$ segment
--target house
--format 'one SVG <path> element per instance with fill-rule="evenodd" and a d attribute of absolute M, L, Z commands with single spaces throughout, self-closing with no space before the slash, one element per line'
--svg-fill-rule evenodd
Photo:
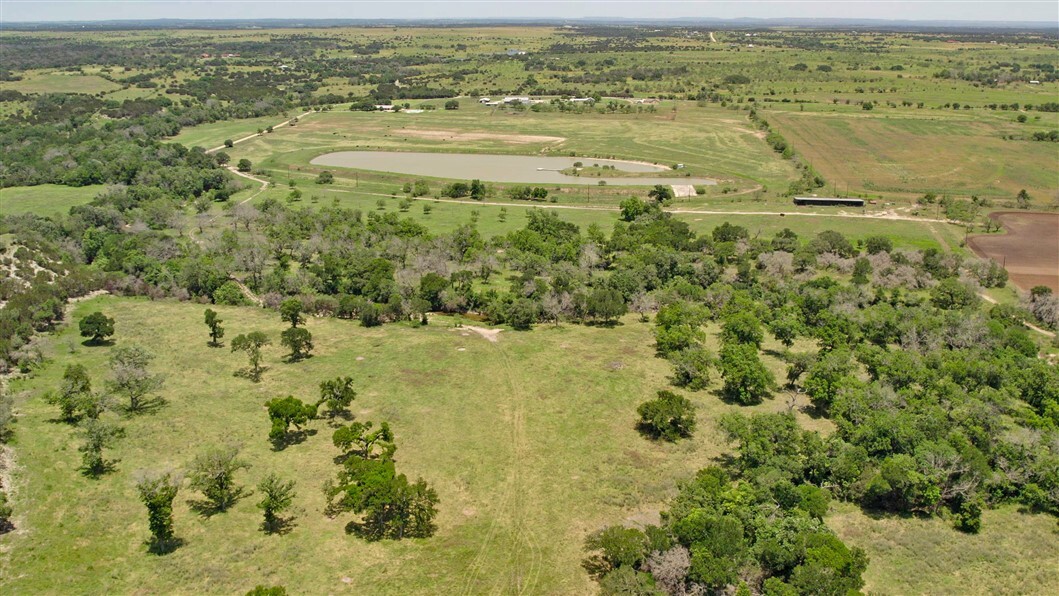
<path fill-rule="evenodd" d="M 1041 83 L 1040 82 L 1039 80 L 1031 80 L 1030 79 L 1029 84 L 1033 85 L 1037 85 Z"/>
<path fill-rule="evenodd" d="M 516 103 L 529 104 L 533 102 L 529 97 L 525 96 L 506 96 L 502 101 L 503 103 L 508 104 L 518 104 Z"/>
<path fill-rule="evenodd" d="M 488 97 L 482 97 L 477 101 L 481 104 L 489 104 L 492 100 Z"/>
<path fill-rule="evenodd" d="M 588 97 L 583 98 L 572 98 L 569 100 L 571 103 L 590 104 L 595 102 L 594 98 Z"/>
<path fill-rule="evenodd" d="M 373 106 L 375 110 L 379 111 L 390 112 L 395 111 L 395 106 L 392 104 L 377 104 Z"/>
<path fill-rule="evenodd" d="M 836 205 L 841 206 L 860 207 L 864 207 L 864 200 L 856 198 L 813 197 L 794 197 L 793 201 L 795 205 L 808 206 L 832 206 Z"/>
<path fill-rule="evenodd" d="M 525 50 L 517 49 L 508 49 L 506 52 L 507 55 L 510 56 L 526 55 L 527 52 Z"/>

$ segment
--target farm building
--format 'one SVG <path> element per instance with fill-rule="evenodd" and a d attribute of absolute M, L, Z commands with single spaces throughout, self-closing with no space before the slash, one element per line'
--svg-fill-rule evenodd
<path fill-rule="evenodd" d="M 860 207 L 864 206 L 864 200 L 856 198 L 815 197 L 794 197 L 793 201 L 795 205 L 812 206 L 843 206 Z"/>

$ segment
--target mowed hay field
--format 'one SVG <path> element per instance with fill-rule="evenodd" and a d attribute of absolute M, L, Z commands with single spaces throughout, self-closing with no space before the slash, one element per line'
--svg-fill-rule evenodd
<path fill-rule="evenodd" d="M 973 195 L 1011 200 L 1023 187 L 1037 197 L 1038 203 L 1050 204 L 1058 190 L 1056 178 L 1056 149 L 1052 143 L 1003 139 L 1002 135 L 1016 132 L 1012 124 L 991 116 L 969 116 L 944 114 L 934 117 L 911 115 L 863 115 L 844 113 L 799 112 L 769 112 L 766 117 L 826 179 L 841 192 L 893 193 Z M 1046 113 L 1041 116 L 1055 123 L 1056 115 Z"/>
<path fill-rule="evenodd" d="M 628 316 L 616 328 L 541 325 L 529 332 L 502 331 L 495 344 L 441 316 L 423 329 L 394 324 L 368 330 L 348 321 L 314 318 L 307 323 L 317 345 L 313 358 L 296 364 L 284 363 L 279 345 L 266 348 L 266 371 L 259 385 L 231 374 L 246 364 L 243 354 L 207 347 L 202 305 L 104 297 L 77 304 L 72 322 L 97 309 L 117 318 L 117 345 L 143 344 L 158 355 L 154 369 L 166 373 L 165 405 L 153 412 L 121 419 L 128 435 L 107 456 L 118 460 L 114 472 L 94 481 L 81 475 L 74 428 L 55 420 L 56 409 L 42 401 L 43 392 L 56 386 L 66 364 L 85 364 L 97 388 L 102 388 L 110 346 L 83 347 L 73 325 L 49 339 L 49 363 L 35 379 L 13 383 L 19 417 L 13 480 L 17 531 L 2 537 L 0 590 L 12 593 L 240 593 L 258 584 L 281 584 L 303 593 L 484 593 L 585 594 L 595 589 L 580 565 L 584 536 L 607 524 L 651 521 L 679 482 L 727 451 L 715 423 L 723 412 L 786 410 L 784 394 L 751 409 L 724 404 L 710 391 L 689 394 L 698 409 L 699 430 L 693 439 L 676 445 L 650 443 L 634 432 L 635 406 L 667 384 L 668 365 L 653 356 L 651 326 Z M 352 409 L 358 420 L 389 421 L 396 435 L 398 470 L 413 478 L 421 476 L 440 492 L 438 532 L 429 539 L 369 543 L 343 532 L 350 515 L 327 519 L 321 485 L 337 471 L 328 421 L 311 422 L 314 435 L 277 453 L 270 446 L 264 400 L 285 394 L 313 400 L 319 380 L 352 375 L 359 393 Z M 907 554 L 891 545 L 924 542 L 946 554 L 935 566 L 902 578 L 902 592 L 925 592 L 959 572 L 974 580 L 965 591 L 985 593 L 1010 587 L 1012 573 L 1033 566 L 1038 582 L 1017 585 L 1013 591 L 1031 592 L 1058 581 L 1054 549 L 1019 540 L 1029 532 L 1047 535 L 1052 520 L 1010 512 L 987 515 L 981 537 L 960 537 L 943 521 L 887 529 L 856 510 L 836 505 L 837 531 L 872 557 L 868 575 L 872 590 L 895 593 L 886 578 L 898 574 Z M 192 512 L 187 502 L 201 497 L 184 487 L 175 502 L 175 530 L 185 544 L 165 557 L 146 553 L 146 514 L 133 488 L 136 470 L 184 466 L 204 446 L 237 443 L 253 467 L 237 478 L 250 487 L 271 470 L 298 481 L 294 530 L 283 536 L 263 535 L 253 494 L 227 512 L 207 518 Z M 274 313 L 251 308 L 217 307 L 230 337 L 259 328 L 277 340 L 282 326 Z M 976 559 L 974 573 L 966 572 L 964 551 L 987 552 L 997 540 L 1012 546 L 1014 558 Z M 763 361 L 779 375 L 784 366 L 768 352 L 781 346 L 768 340 Z M 801 425 L 828 433 L 830 423 L 798 414 Z"/>

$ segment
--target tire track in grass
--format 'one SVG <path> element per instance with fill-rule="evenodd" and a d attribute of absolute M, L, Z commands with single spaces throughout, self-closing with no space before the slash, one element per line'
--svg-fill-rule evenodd
<path fill-rule="evenodd" d="M 485 566 L 485 559 L 489 552 L 499 529 L 501 515 L 508 510 L 510 503 L 515 495 L 515 487 L 510 476 L 503 480 L 503 488 L 500 498 L 496 501 L 493 517 L 485 536 L 469 566 L 466 576 L 466 582 L 460 593 L 467 595 L 481 592 L 475 589 L 477 583 Z M 505 375 L 508 379 L 509 386 L 511 386 L 510 377 L 507 369 L 508 363 L 505 358 L 503 363 Z"/>
<path fill-rule="evenodd" d="M 525 487 L 523 479 L 524 457 L 527 446 L 525 427 L 525 412 L 523 396 L 511 374 L 512 366 L 508 353 L 496 343 L 491 342 L 491 346 L 500 358 L 509 394 L 513 402 L 511 417 L 510 437 L 514 459 L 512 469 L 505 481 L 506 487 L 496 509 L 496 513 L 485 538 L 471 564 L 466 584 L 462 593 L 467 594 L 476 593 L 475 584 L 480 578 L 485 566 L 485 560 L 500 528 L 501 514 L 512 521 L 512 570 L 510 574 L 500 573 L 488 591 L 492 593 L 506 593 L 514 591 L 520 595 L 532 591 L 538 582 L 543 563 L 543 556 L 538 542 L 533 532 L 528 528 L 524 514 L 525 508 Z"/>
<path fill-rule="evenodd" d="M 516 398 L 512 428 L 512 440 L 515 456 L 514 481 L 515 508 L 512 513 L 515 524 L 514 544 L 515 554 L 515 587 L 520 595 L 532 590 L 539 578 L 543 555 L 532 531 L 528 528 L 525 513 L 525 485 L 523 481 L 524 455 L 528 448 L 525 427 L 525 403 L 520 387 L 512 377 L 511 372 L 513 368 L 508 353 L 497 343 L 492 343 L 493 348 L 500 354 L 504 364 L 504 371 L 512 396 Z M 523 555 L 523 546 L 527 552 Z"/>

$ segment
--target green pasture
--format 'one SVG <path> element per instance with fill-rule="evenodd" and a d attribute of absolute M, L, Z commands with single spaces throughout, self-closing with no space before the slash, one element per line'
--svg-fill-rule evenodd
<path fill-rule="evenodd" d="M 1008 139 L 1003 136 L 1015 134 L 1020 124 L 964 114 L 930 118 L 929 114 L 906 117 L 887 115 L 826 114 L 817 112 L 771 112 L 768 118 L 821 173 L 829 183 L 843 192 L 848 188 L 850 193 L 937 193 L 964 197 L 973 195 L 1010 201 L 1023 187 L 1046 202 L 1056 190 L 1055 166 L 1057 153 L 1053 143 Z M 1023 134 L 1029 135 L 1037 127 L 1025 126 Z M 1046 114 L 1049 121 L 1057 118 Z"/>
<path fill-rule="evenodd" d="M 503 331 L 495 344 L 441 316 L 419 330 L 399 324 L 367 330 L 350 321 L 317 318 L 307 322 L 317 348 L 312 359 L 294 364 L 283 362 L 277 336 L 283 327 L 276 314 L 251 308 L 218 308 L 229 338 L 254 329 L 266 331 L 277 345 L 267 349 L 263 381 L 257 385 L 232 373 L 246 365 L 244 354 L 207 347 L 202 305 L 105 297 L 78 304 L 73 321 L 97 309 L 117 318 L 116 345 L 143 344 L 158 356 L 154 369 L 167 375 L 163 406 L 150 413 L 120 418 L 128 435 L 112 453 L 117 470 L 95 481 L 80 475 L 75 429 L 55 420 L 56 410 L 43 402 L 42 393 L 55 387 L 66 365 L 77 361 L 88 367 L 95 385 L 102 388 L 110 346 L 83 346 L 73 326 L 48 339 L 48 365 L 36 378 L 12 384 L 20 415 L 15 445 L 19 458 L 14 497 L 20 531 L 4 536 L 2 589 L 14 592 L 239 592 L 260 583 L 296 586 L 307 592 L 476 592 L 585 593 L 592 585 L 579 564 L 584 536 L 601 526 L 628 518 L 650 518 L 683 479 L 725 450 L 711 426 L 721 413 L 736 410 L 708 392 L 693 394 L 703 431 L 680 445 L 653 444 L 634 431 L 635 406 L 667 383 L 668 364 L 652 354 L 651 326 L 628 316 L 615 328 L 543 325 L 530 332 Z M 340 375 L 353 376 L 359 394 L 351 409 L 360 420 L 389 420 L 397 436 L 399 468 L 410 476 L 426 478 L 441 496 L 437 534 L 431 539 L 368 543 L 343 532 L 349 516 L 327 519 L 320 484 L 337 470 L 328 421 L 314 421 L 307 441 L 276 452 L 270 446 L 263 401 L 286 394 L 314 400 L 318 382 Z M 176 528 L 185 545 L 162 558 L 145 552 L 146 516 L 132 485 L 137 469 L 181 466 L 206 445 L 237 443 L 253 467 L 239 479 L 250 486 L 271 470 L 298 481 L 297 518 L 289 536 L 266 536 L 257 529 L 261 518 L 250 495 L 226 513 L 206 518 L 191 512 L 186 502 L 196 496 L 185 488 L 175 503 Z M 753 409 L 774 411 L 786 408 L 782 396 Z M 824 429 L 827 422 L 801 417 L 804 425 Z M 768 364 L 779 373 L 784 364 L 766 354 Z"/>
<path fill-rule="evenodd" d="M 1 88 L 13 90 L 28 94 L 59 93 L 74 93 L 93 94 L 121 89 L 119 85 L 95 75 L 83 75 L 75 73 L 41 72 L 22 73 L 23 79 L 18 81 L 4 81 Z"/>
<path fill-rule="evenodd" d="M 66 214 L 71 207 L 88 203 L 98 195 L 105 187 L 104 185 L 93 185 L 81 187 L 73 187 L 51 184 L 29 187 L 16 187 L 0 188 L 0 215 L 10 215 L 28 213 L 44 216 Z"/>
<path fill-rule="evenodd" d="M 218 122 L 183 128 L 180 133 L 171 139 L 188 147 L 201 146 L 207 149 L 211 149 L 222 146 L 225 140 L 229 139 L 235 141 L 256 133 L 259 129 L 263 130 L 269 126 L 274 126 L 287 119 L 282 116 L 269 116 L 264 117 Z M 301 112 L 291 112 L 291 118 Z M 230 154 L 233 149 L 225 149 Z"/>

